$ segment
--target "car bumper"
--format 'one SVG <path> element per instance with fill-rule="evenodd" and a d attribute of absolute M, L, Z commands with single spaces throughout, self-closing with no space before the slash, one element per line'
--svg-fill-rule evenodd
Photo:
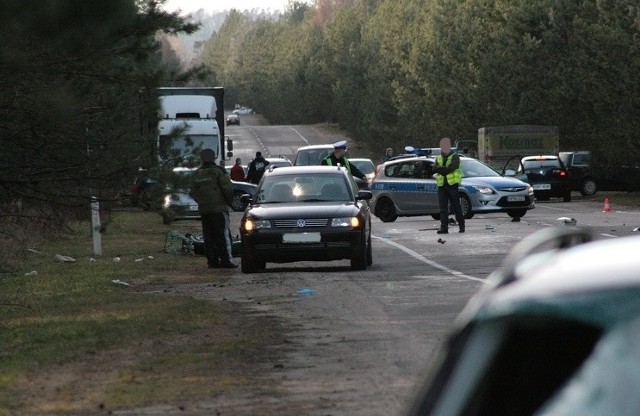
<path fill-rule="evenodd" d="M 495 195 L 492 197 L 483 197 L 473 198 L 471 208 L 474 213 L 506 212 L 514 210 L 531 209 L 535 207 L 534 199 L 527 195 L 523 196 L 512 195 L 508 196 L 504 195 Z M 518 201 L 510 200 L 514 197 L 522 197 L 525 199 Z"/>
<path fill-rule="evenodd" d="M 312 242 L 284 242 L 283 234 L 304 234 L 299 232 L 284 233 L 280 232 L 276 233 L 262 232 L 242 235 L 242 251 L 253 252 L 253 257 L 261 259 L 269 262 L 282 263 L 301 261 L 323 261 L 347 259 L 354 257 L 365 242 L 361 230 L 354 230 L 350 231 L 320 231 L 320 241 Z"/>

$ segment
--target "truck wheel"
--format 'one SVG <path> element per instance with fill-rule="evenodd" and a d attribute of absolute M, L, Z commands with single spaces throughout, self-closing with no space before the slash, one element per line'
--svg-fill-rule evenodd
<path fill-rule="evenodd" d="M 381 221 L 386 222 L 394 222 L 398 216 L 395 210 L 395 208 L 391 200 L 386 198 L 382 198 L 384 199 L 379 200 L 376 205 L 375 214 Z"/>
<path fill-rule="evenodd" d="M 590 196 L 595 195 L 598 189 L 597 184 L 595 180 L 590 178 L 587 178 L 582 182 L 580 190 L 581 195 L 586 196 Z"/>

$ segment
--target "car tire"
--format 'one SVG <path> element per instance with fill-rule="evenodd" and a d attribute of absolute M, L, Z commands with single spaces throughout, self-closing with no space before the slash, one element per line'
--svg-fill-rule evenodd
<path fill-rule="evenodd" d="M 440 214 L 431 214 L 431 217 L 435 220 L 437 221 L 440 220 Z"/>
<path fill-rule="evenodd" d="M 514 218 L 520 218 L 524 216 L 526 214 L 527 210 L 525 209 L 522 209 L 518 210 L 513 210 L 508 212 L 509 217 Z"/>
<path fill-rule="evenodd" d="M 233 200 L 231 206 L 232 210 L 236 212 L 243 212 L 246 208 L 247 204 L 243 203 L 241 200 L 242 195 L 246 193 L 240 191 L 236 191 L 233 196 Z"/>
<path fill-rule="evenodd" d="M 373 263 L 372 246 L 371 235 L 370 233 L 367 242 L 367 266 L 371 266 Z"/>
<path fill-rule="evenodd" d="M 383 222 L 394 222 L 398 217 L 393 202 L 387 198 L 383 198 L 376 203 L 375 215 Z"/>
<path fill-rule="evenodd" d="M 258 265 L 254 255 L 249 251 L 245 245 L 242 249 L 241 260 L 241 269 L 242 273 L 249 274 L 257 272 L 258 268 Z"/>
<path fill-rule="evenodd" d="M 581 184 L 580 191 L 581 195 L 586 196 L 592 196 L 596 194 L 598 190 L 598 188 L 597 184 L 595 180 L 591 178 L 586 178 Z"/>
<path fill-rule="evenodd" d="M 563 197 L 563 202 L 571 202 L 572 196 L 571 198 L 571 193 L 569 190 Z"/>
<path fill-rule="evenodd" d="M 163 220 L 163 224 L 165 225 L 169 225 L 172 223 L 173 219 L 171 215 L 166 213 L 163 213 L 162 216 Z"/>
<path fill-rule="evenodd" d="M 460 192 L 459 197 L 460 205 L 462 210 L 462 214 L 465 219 L 470 219 L 474 216 L 474 212 L 472 211 L 471 202 L 469 198 L 464 194 Z"/>
<path fill-rule="evenodd" d="M 366 270 L 367 266 L 367 239 L 362 236 L 360 245 L 356 249 L 356 251 L 351 259 L 350 265 L 352 270 Z"/>

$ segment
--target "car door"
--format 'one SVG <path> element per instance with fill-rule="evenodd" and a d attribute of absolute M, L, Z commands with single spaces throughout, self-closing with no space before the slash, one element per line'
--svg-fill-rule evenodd
<path fill-rule="evenodd" d="M 437 184 L 435 179 L 433 176 L 433 162 L 429 160 L 415 160 L 413 162 L 415 166 L 413 175 L 416 183 L 416 194 L 414 200 L 415 207 L 414 208 L 417 212 L 432 213 L 437 213 L 439 210 L 439 206 L 437 192 Z"/>

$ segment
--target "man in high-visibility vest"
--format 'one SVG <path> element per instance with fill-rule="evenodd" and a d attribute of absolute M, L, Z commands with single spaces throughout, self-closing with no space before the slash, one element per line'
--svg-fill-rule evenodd
<path fill-rule="evenodd" d="M 462 171 L 460 167 L 460 159 L 458 153 L 452 152 L 451 141 L 449 138 L 443 138 L 440 142 L 441 154 L 437 156 L 433 170 L 436 174 L 436 180 L 438 188 L 438 196 L 440 212 L 440 219 L 441 225 L 438 234 L 447 234 L 449 223 L 448 217 L 449 213 L 449 203 L 451 204 L 458 224 L 460 233 L 465 232 L 465 220 L 462 211 L 458 194 L 458 189 L 462 179 Z"/>
<path fill-rule="evenodd" d="M 345 156 L 346 151 L 347 147 L 347 141 L 343 140 L 333 144 L 334 150 L 332 153 L 322 160 L 321 164 L 324 165 L 334 166 L 338 164 L 344 167 L 350 172 L 352 176 L 359 178 L 366 181 L 366 175 L 359 171 L 356 166 L 352 165 Z"/>

